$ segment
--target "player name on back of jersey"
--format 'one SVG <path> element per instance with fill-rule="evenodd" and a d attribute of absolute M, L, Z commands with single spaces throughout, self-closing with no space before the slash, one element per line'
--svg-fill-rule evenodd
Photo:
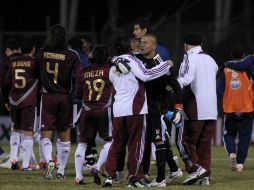
<path fill-rule="evenodd" d="M 93 71 L 85 72 L 84 74 L 84 78 L 88 78 L 99 77 L 104 75 L 104 71 L 102 70 L 91 70 Z"/>
<path fill-rule="evenodd" d="M 61 60 L 65 60 L 65 55 L 64 54 L 60 54 L 48 52 L 44 52 L 43 57 L 44 55 L 44 58 L 52 59 Z"/>
<path fill-rule="evenodd" d="M 31 61 L 16 61 L 12 62 L 13 69 L 15 67 L 30 67 L 31 65 Z"/>

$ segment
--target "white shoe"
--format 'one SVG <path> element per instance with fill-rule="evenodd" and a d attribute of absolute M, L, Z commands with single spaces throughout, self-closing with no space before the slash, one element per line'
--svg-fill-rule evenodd
<path fill-rule="evenodd" d="M 0 163 L 4 163 L 5 162 L 9 159 L 10 155 L 6 153 L 2 153 L 0 156 Z"/>
<path fill-rule="evenodd" d="M 190 185 L 194 184 L 197 180 L 202 178 L 207 174 L 207 170 L 206 170 L 202 167 L 201 166 L 197 169 L 198 170 L 188 175 L 186 179 L 184 180 L 183 185 Z"/>
<path fill-rule="evenodd" d="M 4 163 L 0 164 L 1 169 L 2 168 L 5 168 L 10 169 L 11 167 L 11 160 L 10 159 L 8 160 Z"/>
<path fill-rule="evenodd" d="M 242 172 L 244 168 L 243 164 L 236 164 L 236 171 L 238 172 Z"/>
<path fill-rule="evenodd" d="M 50 161 L 47 165 L 45 177 L 44 175 L 44 179 L 49 180 L 53 179 L 53 174 L 55 167 L 55 163 L 52 161 Z"/>
<path fill-rule="evenodd" d="M 149 187 L 166 187 L 166 181 L 164 180 L 160 181 L 162 182 L 157 182 L 155 178 L 149 185 Z"/>
<path fill-rule="evenodd" d="M 204 177 L 200 179 L 195 182 L 196 185 L 208 185 L 206 186 L 210 185 L 210 181 L 209 177 Z"/>
<path fill-rule="evenodd" d="M 179 178 L 183 176 L 183 173 L 181 169 L 179 167 L 178 170 L 175 172 L 171 172 L 169 171 L 167 176 L 166 177 L 166 183 L 170 183 L 171 182 L 175 179 Z"/>

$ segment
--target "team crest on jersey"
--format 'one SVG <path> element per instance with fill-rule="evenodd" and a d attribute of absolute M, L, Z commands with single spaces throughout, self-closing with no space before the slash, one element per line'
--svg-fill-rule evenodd
<path fill-rule="evenodd" d="M 230 82 L 230 85 L 231 89 L 239 89 L 241 85 L 241 81 L 237 78 L 233 78 Z"/>

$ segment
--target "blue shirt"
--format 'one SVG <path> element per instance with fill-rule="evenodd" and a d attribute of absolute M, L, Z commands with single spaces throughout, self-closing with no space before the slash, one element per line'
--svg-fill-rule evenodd
<path fill-rule="evenodd" d="M 167 48 L 158 43 L 157 44 L 156 51 L 161 57 L 163 61 L 169 60 L 170 58 L 170 54 Z"/>
<path fill-rule="evenodd" d="M 88 56 L 79 49 L 74 49 L 78 54 L 80 58 L 82 66 L 84 67 L 88 67 L 90 65 L 88 61 Z"/>

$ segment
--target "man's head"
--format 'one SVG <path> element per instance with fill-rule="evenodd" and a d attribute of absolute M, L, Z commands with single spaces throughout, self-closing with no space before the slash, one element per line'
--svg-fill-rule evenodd
<path fill-rule="evenodd" d="M 141 37 L 145 35 L 146 33 L 151 32 L 150 22 L 148 18 L 144 18 L 143 17 L 136 19 L 133 23 L 133 35 L 136 37 L 134 38 L 141 39 Z"/>
<path fill-rule="evenodd" d="M 239 60 L 243 59 L 245 55 L 244 51 L 244 47 L 241 45 L 237 45 L 233 47 L 231 51 L 231 55 L 234 60 Z"/>
<path fill-rule="evenodd" d="M 124 35 L 122 36 L 120 36 L 115 39 L 114 43 L 114 47 L 116 51 L 116 53 L 117 55 L 128 54 L 131 52 L 131 47 L 130 38 L 128 36 Z"/>
<path fill-rule="evenodd" d="M 83 44 L 80 38 L 78 37 L 75 37 L 71 38 L 68 42 L 68 47 L 72 49 L 77 50 L 77 49 L 81 51 L 83 47 Z"/>
<path fill-rule="evenodd" d="M 131 45 L 131 51 L 135 53 L 136 52 L 140 52 L 140 42 L 137 38 L 133 37 L 130 39 Z"/>
<path fill-rule="evenodd" d="M 50 49 L 54 50 L 61 49 L 65 49 L 66 47 L 66 43 L 65 45 L 66 41 L 65 43 L 66 37 L 65 28 L 62 26 L 58 24 L 54 25 L 53 25 L 50 30 L 50 35 L 49 40 L 47 46 Z"/>
<path fill-rule="evenodd" d="M 146 56 L 151 57 L 149 56 L 153 57 L 156 53 L 156 51 L 157 39 L 155 35 L 148 33 L 146 34 L 141 38 L 140 43 L 141 54 L 143 54 L 146 58 Z"/>
<path fill-rule="evenodd" d="M 80 40 L 82 41 L 82 50 L 85 54 L 89 55 L 89 54 L 92 50 L 93 46 L 92 42 L 91 37 L 85 34 L 80 36 Z"/>
<path fill-rule="evenodd" d="M 13 54 L 13 53 L 18 52 L 18 44 L 16 40 L 14 39 L 10 39 L 6 41 L 4 45 L 4 51 L 6 56 L 8 57 Z"/>
<path fill-rule="evenodd" d="M 200 36 L 195 34 L 189 34 L 191 35 L 186 35 L 183 40 L 184 44 L 184 48 L 186 52 L 187 51 L 192 48 L 197 46 L 201 46 L 202 42 L 202 40 Z"/>
<path fill-rule="evenodd" d="M 19 47 L 20 51 L 24 54 L 28 54 L 32 56 L 34 56 L 35 52 L 35 48 L 36 44 L 34 38 L 31 36 L 25 36 L 21 38 L 19 42 Z"/>
<path fill-rule="evenodd" d="M 104 45 L 97 45 L 92 51 L 89 55 L 89 58 L 90 62 L 100 64 L 105 64 L 109 61 L 109 57 L 110 55 L 108 47 Z"/>

